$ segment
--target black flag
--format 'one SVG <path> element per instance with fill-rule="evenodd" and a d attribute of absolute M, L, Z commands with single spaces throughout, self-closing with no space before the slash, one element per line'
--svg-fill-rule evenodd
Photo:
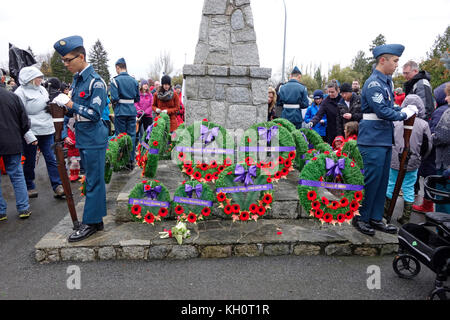
<path fill-rule="evenodd" d="M 14 79 L 16 83 L 19 83 L 18 78 L 20 70 L 24 67 L 33 65 L 37 63 L 34 57 L 29 51 L 20 49 L 9 43 L 9 70 L 10 76 Z"/>

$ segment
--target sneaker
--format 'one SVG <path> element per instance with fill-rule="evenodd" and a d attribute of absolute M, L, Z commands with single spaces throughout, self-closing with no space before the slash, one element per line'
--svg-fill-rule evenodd
<path fill-rule="evenodd" d="M 19 212 L 19 218 L 21 219 L 25 219 L 29 218 L 32 213 L 30 209 L 27 209 L 27 210 Z"/>
<path fill-rule="evenodd" d="M 36 189 L 30 189 L 32 190 L 28 190 L 28 197 L 31 198 L 37 198 L 38 196 L 38 191 L 37 193 Z"/>
<path fill-rule="evenodd" d="M 0 221 L 4 221 L 7 220 L 7 215 L 5 214 L 0 214 Z"/>

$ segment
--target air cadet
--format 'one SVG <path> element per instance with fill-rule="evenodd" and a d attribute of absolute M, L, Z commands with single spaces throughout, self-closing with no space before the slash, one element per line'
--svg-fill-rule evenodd
<path fill-rule="evenodd" d="M 127 73 L 127 66 L 124 58 L 120 58 L 115 65 L 117 74 L 111 81 L 110 86 L 111 100 L 113 104 L 114 112 L 114 123 L 116 135 L 125 132 L 131 137 L 133 144 L 132 151 L 130 156 L 128 167 L 131 171 L 134 167 L 136 140 L 136 119 L 137 111 L 134 103 L 140 101 L 139 85 L 137 81 Z"/>
<path fill-rule="evenodd" d="M 362 92 L 361 100 L 363 117 L 359 125 L 358 146 L 363 159 L 364 169 L 365 196 L 360 211 L 360 217 L 352 220 L 354 227 L 362 233 L 373 236 L 376 230 L 395 234 L 397 230 L 396 226 L 386 224 L 382 222 L 385 192 L 387 188 L 393 141 L 393 121 L 402 121 L 408 119 L 418 112 L 417 107 L 411 106 L 402 109 L 394 106 L 394 99 L 392 75 L 397 68 L 399 59 L 404 50 L 404 45 L 390 44 L 376 47 L 372 52 L 376 61 L 376 67 L 371 75 L 365 83 Z"/>
<path fill-rule="evenodd" d="M 303 118 L 301 109 L 305 109 L 309 106 L 309 102 L 306 87 L 300 83 L 301 75 L 302 77 L 301 71 L 295 66 L 290 75 L 290 80 L 279 89 L 277 105 L 283 107 L 282 113 L 281 117 L 287 119 L 295 125 L 297 129 L 301 129 Z"/>
<path fill-rule="evenodd" d="M 108 128 L 101 118 L 101 114 L 106 106 L 106 85 L 103 80 L 86 61 L 86 52 L 83 46 L 83 39 L 79 36 L 72 36 L 57 41 L 54 45 L 55 50 L 62 56 L 62 61 L 68 70 L 75 74 L 69 95 L 61 94 L 53 100 L 57 104 L 68 108 L 67 116 L 75 116 L 76 146 L 80 152 L 86 175 L 86 198 L 82 223 L 79 229 L 69 236 L 68 242 L 80 241 L 87 238 L 96 232 L 104 229 L 102 218 L 107 215 L 106 206 L 106 192 L 104 178 L 104 172 L 105 156 L 108 138 Z"/>

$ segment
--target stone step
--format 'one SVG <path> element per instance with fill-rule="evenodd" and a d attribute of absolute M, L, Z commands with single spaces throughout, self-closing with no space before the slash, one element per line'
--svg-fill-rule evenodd
<path fill-rule="evenodd" d="M 312 218 L 305 211 L 299 203 L 297 189 L 299 172 L 295 170 L 288 175 L 287 179 L 282 179 L 277 183 L 274 184 L 274 201 L 271 209 L 264 217 L 266 219 L 307 219 Z M 140 169 L 136 169 L 129 175 L 129 180 L 118 195 L 116 201 L 115 220 L 118 222 L 130 222 L 132 221 L 128 208 L 128 200 L 129 194 L 136 184 L 143 180 Z M 172 199 L 175 191 L 186 176 L 180 172 L 179 168 L 171 160 L 159 161 L 157 175 L 155 179 L 161 181 L 168 189 Z M 211 213 L 218 218 L 223 218 L 226 216 L 216 203 Z M 170 212 L 166 219 L 175 219 L 175 213 Z M 214 190 L 215 187 L 212 183 L 208 185 Z"/>

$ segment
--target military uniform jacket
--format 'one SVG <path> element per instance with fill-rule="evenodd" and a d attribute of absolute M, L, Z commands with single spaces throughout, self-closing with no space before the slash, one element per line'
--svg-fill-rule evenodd
<path fill-rule="evenodd" d="M 384 146 L 391 147 L 393 143 L 393 121 L 402 121 L 406 119 L 406 114 L 401 112 L 399 107 L 394 107 L 394 102 L 393 83 L 391 77 L 384 74 L 375 69 L 372 74 L 365 83 L 362 91 L 361 100 L 361 108 L 363 115 L 363 119 L 359 124 L 358 145 L 367 146 Z M 364 114 L 368 114 L 372 116 L 376 116 L 379 120 L 366 120 Z"/>
<path fill-rule="evenodd" d="M 102 78 L 95 72 L 92 66 L 88 66 L 81 74 L 75 74 L 73 83 L 71 89 L 71 98 L 73 102 L 73 107 L 68 112 L 68 117 L 75 114 L 76 124 L 75 122 L 76 138 L 76 147 L 80 149 L 91 149 L 106 148 L 108 139 L 108 129 L 100 117 L 106 105 L 106 85 Z"/>
<path fill-rule="evenodd" d="M 140 101 L 139 85 L 137 81 L 126 72 L 123 72 L 113 78 L 112 78 L 110 86 L 111 100 L 114 105 L 115 103 L 114 112 L 115 116 L 136 116 L 137 112 L 134 103 Z"/>
<path fill-rule="evenodd" d="M 278 105 L 299 105 L 298 109 L 287 108 L 283 108 L 282 117 L 294 123 L 301 123 L 303 120 L 302 114 L 300 109 L 306 109 L 309 105 L 309 101 L 307 95 L 307 88 L 294 79 L 291 79 L 285 84 L 280 88 L 278 96 L 279 98 Z"/>

